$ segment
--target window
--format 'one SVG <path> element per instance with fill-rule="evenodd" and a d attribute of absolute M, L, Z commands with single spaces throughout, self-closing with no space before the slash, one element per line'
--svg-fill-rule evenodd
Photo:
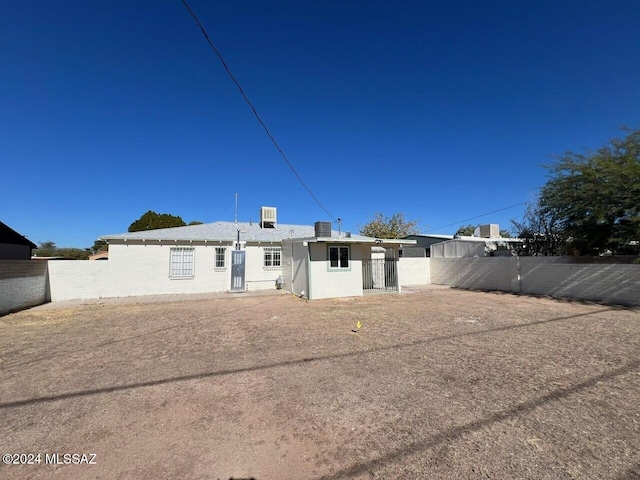
<path fill-rule="evenodd" d="M 194 275 L 194 248 L 170 248 L 170 278 L 192 278 Z"/>
<path fill-rule="evenodd" d="M 281 247 L 264 247 L 264 267 L 271 268 L 281 268 Z"/>
<path fill-rule="evenodd" d="M 335 269 L 344 269 L 349 268 L 349 247 L 345 246 L 329 246 L 329 254 L 330 268 Z"/>
<path fill-rule="evenodd" d="M 224 269 L 226 266 L 226 248 L 224 247 L 216 247 L 215 250 L 215 268 L 218 269 Z"/>

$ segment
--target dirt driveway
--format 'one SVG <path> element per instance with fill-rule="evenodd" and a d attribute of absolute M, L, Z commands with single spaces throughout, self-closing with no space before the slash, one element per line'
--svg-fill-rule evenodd
<path fill-rule="evenodd" d="M 445 289 L 404 294 L 309 302 L 289 295 L 211 299 L 145 304 L 96 304 L 54 309 L 33 309 L 0 318 L 0 454 L 41 454 L 39 465 L 0 465 L 0 478 L 271 479 L 343 478 L 464 479 L 640 479 L 640 311 L 538 298 Z"/>

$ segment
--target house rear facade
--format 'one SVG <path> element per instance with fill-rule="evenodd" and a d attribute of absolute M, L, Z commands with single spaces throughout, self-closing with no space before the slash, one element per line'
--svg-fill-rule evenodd
<path fill-rule="evenodd" d="M 109 245 L 108 274 L 109 279 L 108 296 L 129 296 L 155 294 L 220 292 L 231 290 L 250 290 L 273 289 L 276 281 L 282 274 L 282 241 L 289 238 L 314 236 L 314 226 L 268 223 L 264 222 L 215 222 L 206 224 L 101 236 Z M 240 289 L 233 278 L 232 253 L 237 250 L 244 252 L 243 284 Z M 332 235 L 338 236 L 338 232 L 332 230 Z"/>

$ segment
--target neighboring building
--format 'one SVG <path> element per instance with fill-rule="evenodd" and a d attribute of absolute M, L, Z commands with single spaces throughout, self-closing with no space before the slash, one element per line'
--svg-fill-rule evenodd
<path fill-rule="evenodd" d="M 369 237 L 347 236 L 331 229 L 331 223 L 321 221 L 323 228 L 319 239 L 315 226 L 277 224 L 275 207 L 262 207 L 259 222 L 217 222 L 205 224 L 100 236 L 109 243 L 107 282 L 104 296 L 127 296 L 176 293 L 196 293 L 274 289 L 279 278 L 286 285 L 291 285 L 292 245 L 299 245 L 311 253 L 311 268 L 307 279 L 316 289 L 305 288 L 306 293 L 312 291 L 312 298 L 359 295 L 363 294 L 363 259 L 371 259 L 371 246 L 388 246 L 397 263 L 399 244 L 415 244 L 410 240 L 377 240 Z M 322 275 L 316 267 L 334 275 Z M 287 246 L 289 254 L 283 254 L 283 244 Z M 322 282 L 333 282 L 322 290 Z"/>
<path fill-rule="evenodd" d="M 22 235 L 12 229 L 0 221 L 0 259 L 17 260 L 30 260 L 32 255 L 32 250 L 38 247 L 35 244 Z"/>
<path fill-rule="evenodd" d="M 522 239 L 516 238 L 500 237 L 499 224 L 487 224 L 480 225 L 475 230 L 473 236 L 463 236 L 457 235 L 454 239 L 435 244 L 430 247 L 430 256 L 441 258 L 477 257 L 492 256 L 514 256 L 516 248 L 523 243 Z"/>
<path fill-rule="evenodd" d="M 426 256 L 429 257 L 430 255 L 430 247 L 431 245 L 453 239 L 455 237 L 452 235 L 428 234 L 416 234 L 405 237 L 406 239 L 415 240 L 418 247 L 423 247 L 426 251 Z M 417 251 L 412 248 L 407 249 L 412 253 L 405 256 L 415 256 L 414 252 Z"/>
<path fill-rule="evenodd" d="M 108 260 L 109 254 L 108 250 L 102 250 L 104 251 L 99 251 L 89 256 L 88 259 L 93 261 L 96 260 Z"/>

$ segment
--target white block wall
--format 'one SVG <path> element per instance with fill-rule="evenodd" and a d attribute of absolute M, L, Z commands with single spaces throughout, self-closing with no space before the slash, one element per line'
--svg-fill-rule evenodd
<path fill-rule="evenodd" d="M 91 299 L 111 296 L 108 291 L 109 279 L 108 273 L 109 261 L 49 261 L 49 278 L 51 297 L 51 301 L 60 301 L 76 299 Z"/>
<path fill-rule="evenodd" d="M 177 294 L 223 292 L 229 290 L 231 282 L 231 245 L 210 244 L 206 245 L 194 245 L 190 243 L 164 244 L 149 243 L 143 244 L 110 244 L 109 249 L 109 261 L 65 261 L 49 262 L 53 267 L 50 272 L 51 294 L 51 301 L 165 294 Z M 264 268 L 264 250 L 262 246 L 248 245 L 246 251 L 245 277 L 247 290 L 275 289 L 275 281 L 282 273 L 282 268 Z M 194 274 L 192 278 L 170 278 L 170 251 L 176 247 L 192 247 L 194 251 Z M 225 268 L 220 269 L 215 268 L 215 248 L 226 247 Z"/>
<path fill-rule="evenodd" d="M 463 288 L 485 290 L 497 290 L 509 292 L 519 292 L 518 282 L 517 257 L 470 257 L 468 258 L 430 258 L 431 272 L 431 283 L 446 285 Z"/>
<path fill-rule="evenodd" d="M 401 285 L 424 285 L 430 283 L 430 258 L 426 257 L 404 257 L 399 259 L 398 264 L 398 272 Z"/>
<path fill-rule="evenodd" d="M 109 268 L 106 295 L 114 297 L 164 294 L 176 294 L 220 292 L 230 289 L 231 247 L 227 245 L 225 269 L 215 269 L 215 248 L 221 245 L 194 245 L 194 276 L 190 278 L 170 278 L 170 253 L 172 247 L 192 247 L 190 243 L 172 245 L 164 244 L 157 245 L 151 244 L 146 245 L 130 244 L 109 244 Z"/>
<path fill-rule="evenodd" d="M 431 258 L 431 282 L 463 288 L 485 290 L 495 290 L 599 301 L 632 306 L 640 306 L 640 265 L 593 263 L 573 263 L 577 260 L 570 257 L 485 257 L 481 258 Z"/>
<path fill-rule="evenodd" d="M 567 263 L 567 259 L 563 257 L 521 257 L 520 261 L 521 271 L 521 292 L 526 293 L 537 294 L 607 302 L 633 306 L 640 305 L 640 265 L 624 264 Z"/>
<path fill-rule="evenodd" d="M 255 290 L 276 289 L 275 282 L 278 277 L 282 275 L 282 267 L 277 268 L 271 267 L 264 267 L 264 247 L 280 247 L 280 244 L 268 245 L 261 245 L 257 246 L 248 244 L 245 249 L 246 251 L 245 275 L 246 287 L 247 291 Z M 281 263 L 284 256 L 281 251 Z"/>
<path fill-rule="evenodd" d="M 0 315 L 14 311 L 42 304 L 48 302 L 47 281 L 47 261 L 36 260 L 0 260 Z"/>

